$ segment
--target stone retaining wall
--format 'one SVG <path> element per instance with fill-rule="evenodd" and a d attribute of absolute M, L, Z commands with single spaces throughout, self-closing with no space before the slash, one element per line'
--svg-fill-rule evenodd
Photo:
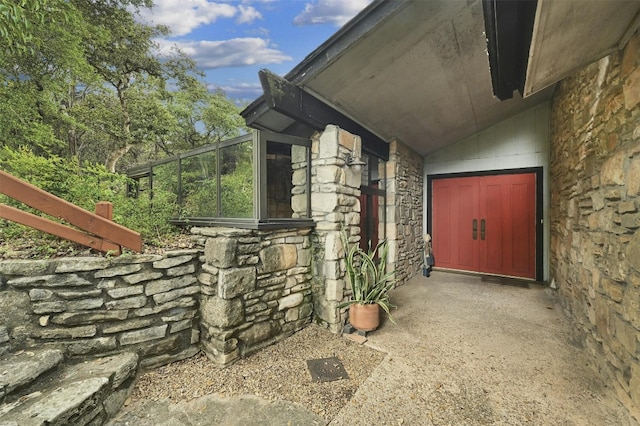
<path fill-rule="evenodd" d="M 311 287 L 311 228 L 267 231 L 223 228 L 193 228 L 203 249 L 176 251 L 161 255 L 122 256 L 117 258 L 73 258 L 46 260 L 0 262 L 0 354 L 30 347 L 47 346 L 63 349 L 68 356 L 100 355 L 127 351 L 139 354 L 142 367 L 151 367 L 195 355 L 201 348 L 217 363 L 226 364 L 292 334 L 311 321 L 313 310 Z"/>
<path fill-rule="evenodd" d="M 596 368 L 617 390 L 621 400 L 640 418 L 640 38 L 636 32 L 622 53 L 616 53 L 586 67 L 560 83 L 555 92 L 552 105 L 551 134 L 551 244 L 550 271 L 552 280 L 558 287 L 564 309 L 576 326 L 575 333 L 591 355 Z"/>
<path fill-rule="evenodd" d="M 0 262 L 0 353 L 35 346 L 49 346 L 63 349 L 69 357 L 130 351 L 139 353 L 144 368 L 191 356 L 199 350 L 198 304 L 200 289 L 195 276 L 198 266 L 199 250 L 170 252 L 166 256 L 154 255 L 122 256 L 117 258 L 66 258 L 53 260 L 11 261 Z"/>
<path fill-rule="evenodd" d="M 206 238 L 202 268 L 198 280 L 202 287 L 201 311 L 201 346 L 210 359 L 225 365 L 286 337 L 310 323 L 313 309 L 311 289 L 311 257 L 310 228 L 264 231 L 224 228 L 197 228 L 192 231 Z"/>

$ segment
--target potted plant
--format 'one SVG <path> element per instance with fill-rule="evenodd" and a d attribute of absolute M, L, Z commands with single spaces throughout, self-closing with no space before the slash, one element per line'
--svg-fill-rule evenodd
<path fill-rule="evenodd" d="M 367 251 L 361 249 L 357 244 L 349 245 L 347 234 L 343 230 L 342 238 L 346 271 L 351 289 L 351 299 L 339 305 L 339 308 L 349 306 L 349 319 L 352 326 L 359 330 L 366 331 L 374 331 L 380 324 L 380 307 L 384 310 L 392 321 L 390 310 L 391 306 L 388 292 L 395 287 L 395 280 L 392 272 L 387 272 L 386 268 L 389 249 L 387 240 L 383 240 L 372 249 L 370 244 Z"/>

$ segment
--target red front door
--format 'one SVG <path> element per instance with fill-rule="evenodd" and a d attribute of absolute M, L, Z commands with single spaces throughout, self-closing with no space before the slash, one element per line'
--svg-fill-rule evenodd
<path fill-rule="evenodd" d="M 535 173 L 439 179 L 433 179 L 432 215 L 433 223 L 433 249 L 436 266 L 446 268 L 529 278 L 535 278 L 535 232 L 536 226 L 535 206 L 536 200 Z"/>

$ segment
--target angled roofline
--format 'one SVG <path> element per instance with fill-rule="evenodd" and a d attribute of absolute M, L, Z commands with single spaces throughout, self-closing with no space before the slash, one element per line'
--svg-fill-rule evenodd
<path fill-rule="evenodd" d="M 482 0 L 486 38 L 493 92 L 498 99 L 502 100 L 511 99 L 516 89 L 524 97 L 529 52 L 532 39 L 537 5 L 537 0 Z"/>
<path fill-rule="evenodd" d="M 388 142 L 376 135 L 358 122 L 348 117 L 324 100 L 318 98 L 305 90 L 304 85 L 309 78 L 318 74 L 343 55 L 347 49 L 378 26 L 382 22 L 409 4 L 408 0 L 375 0 L 311 53 L 288 73 L 279 84 L 290 83 L 288 93 L 295 94 L 301 102 L 297 106 L 292 103 L 276 106 L 265 85 L 265 76 L 270 73 L 264 69 L 260 73 L 264 93 L 250 104 L 240 113 L 250 127 L 278 132 L 279 130 L 272 128 L 268 115 L 271 110 L 296 121 L 294 124 L 281 132 L 294 134 L 298 136 L 303 129 L 316 130 L 329 124 L 338 124 L 346 130 L 356 134 L 361 133 L 364 150 L 386 160 L 389 156 L 388 149 Z M 314 111 L 313 117 L 307 117 L 310 110 Z M 325 122 L 331 119 L 338 122 Z"/>
<path fill-rule="evenodd" d="M 337 59 L 353 44 L 373 30 L 378 24 L 408 5 L 408 0 L 375 0 L 349 21 L 328 39 L 308 55 L 286 75 L 285 79 L 297 85 L 303 84 L 307 77 L 319 73 Z"/>

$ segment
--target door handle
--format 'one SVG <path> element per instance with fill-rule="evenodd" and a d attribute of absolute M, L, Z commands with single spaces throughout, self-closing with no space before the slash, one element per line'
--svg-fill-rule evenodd
<path fill-rule="evenodd" d="M 477 219 L 473 219 L 472 222 L 472 236 L 473 240 L 477 240 L 477 228 L 478 222 L 477 224 Z"/>
<path fill-rule="evenodd" d="M 482 219 L 481 222 L 481 240 L 485 240 L 486 228 L 486 223 L 485 219 Z"/>

